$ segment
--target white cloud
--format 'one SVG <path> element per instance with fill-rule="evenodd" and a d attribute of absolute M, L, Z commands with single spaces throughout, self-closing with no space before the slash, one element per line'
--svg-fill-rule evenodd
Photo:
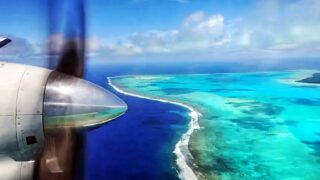
<path fill-rule="evenodd" d="M 64 42 L 65 44 L 65 39 L 63 35 L 61 34 L 54 34 L 50 36 L 49 36 L 46 41 L 46 45 L 45 50 L 48 50 L 48 53 L 53 55 L 60 54 L 63 47 Z"/>
<path fill-rule="evenodd" d="M 203 12 L 199 11 L 194 13 L 187 17 L 182 21 L 181 26 L 177 29 L 170 30 L 166 31 L 159 31 L 153 30 L 145 32 L 137 32 L 133 33 L 126 37 L 124 41 L 122 40 L 115 44 L 109 44 L 107 49 L 103 48 L 99 50 L 105 50 L 105 52 L 112 56 L 132 56 L 139 55 L 162 54 L 167 54 L 184 53 L 186 52 L 191 53 L 214 47 L 221 46 L 229 41 L 228 37 L 229 38 L 224 29 L 224 19 L 222 15 L 218 14 L 216 15 L 206 16 Z"/>
<path fill-rule="evenodd" d="M 44 48 L 43 53 L 47 53 L 51 55 L 58 55 L 62 53 L 63 49 L 64 47 L 65 49 L 66 42 L 71 40 L 72 41 L 76 41 L 76 43 L 82 43 L 79 41 L 83 41 L 83 39 L 76 38 L 72 39 L 70 39 L 66 38 L 63 34 L 57 33 L 59 34 L 54 34 L 49 36 L 46 40 Z M 101 41 L 101 39 L 97 37 L 90 37 L 85 40 L 87 50 L 86 48 L 86 50 L 89 54 L 87 55 L 91 56 L 96 54 L 97 53 L 106 49 L 108 49 L 107 45 Z"/>
<path fill-rule="evenodd" d="M 103 45 L 96 45 L 96 50 L 113 57 L 150 56 L 148 57 L 160 56 L 190 58 L 196 58 L 200 57 L 209 59 L 230 58 L 250 58 L 268 57 L 316 56 L 320 56 L 319 48 L 320 46 L 320 1 L 316 0 L 284 1 L 269 0 L 271 1 L 256 1 L 256 6 L 247 14 L 242 17 L 234 19 L 227 19 L 221 14 L 207 14 L 202 11 L 198 11 L 191 14 L 184 18 L 176 29 L 170 29 L 165 31 L 153 30 L 142 32 L 135 32 L 122 38 L 118 43 L 111 43 L 99 42 Z"/>
<path fill-rule="evenodd" d="M 1 58 L 10 58 L 8 59 L 17 58 L 28 58 L 34 54 L 36 53 L 36 49 L 34 45 L 33 45 L 26 39 L 13 36 L 9 36 L 4 36 L 12 40 L 13 41 L 0 49 L 0 54 Z"/>
<path fill-rule="evenodd" d="M 199 11 L 195 12 L 190 15 L 184 19 L 183 24 L 185 26 L 189 26 L 194 23 L 198 23 L 198 22 L 203 20 L 205 17 L 205 15 L 203 11 Z"/>
<path fill-rule="evenodd" d="M 219 59 L 261 58 L 268 57 L 320 57 L 320 0 L 301 0 L 291 1 L 269 0 L 267 1 L 255 1 L 256 5 L 241 17 L 233 19 L 228 19 L 221 14 L 209 14 L 202 11 L 197 11 L 188 15 L 173 29 L 161 30 L 151 30 L 140 32 L 134 32 L 124 35 L 115 42 L 112 36 L 113 42 L 97 37 L 90 37 L 86 39 L 88 56 L 100 56 L 104 58 L 110 57 L 114 59 L 121 58 L 143 57 L 159 59 L 163 58 L 172 59 L 175 57 L 182 59 L 208 59 L 212 60 Z M 32 45 L 26 40 L 13 37 L 13 42 L 1 49 L 1 56 L 7 55 L 14 56 L 30 56 L 33 54 L 41 54 L 40 45 Z M 46 44 L 50 54 L 60 54 L 66 39 L 60 34 L 56 34 L 51 36 L 47 39 Z M 188 2 L 185 0 L 171 0 L 173 1 Z M 136 1 L 149 1 L 147 0 L 133 0 Z"/>
<path fill-rule="evenodd" d="M 222 15 L 214 15 L 210 17 L 206 20 L 197 24 L 195 29 L 202 31 L 205 30 L 211 30 L 218 27 L 221 28 L 223 28 L 224 24 L 224 19 Z"/>
<path fill-rule="evenodd" d="M 139 46 L 134 45 L 136 44 L 128 43 L 124 43 L 112 49 L 114 54 L 116 55 L 125 56 L 129 56 L 139 54 L 143 51 L 142 50 Z"/>

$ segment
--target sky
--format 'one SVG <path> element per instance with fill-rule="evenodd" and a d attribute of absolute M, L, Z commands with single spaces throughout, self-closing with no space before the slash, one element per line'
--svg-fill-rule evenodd
<path fill-rule="evenodd" d="M 86 16 L 86 29 L 87 55 L 88 59 L 102 63 L 134 62 L 189 61 L 234 61 L 246 63 L 271 61 L 280 61 L 287 59 L 320 58 L 320 0 L 314 0 L 86 0 L 85 4 Z M 48 21 L 48 16 L 53 8 L 48 6 L 48 0 L 22 0 L 8 1 L 0 0 L 2 15 L 0 19 L 0 36 L 12 38 L 13 42 L 0 50 L 1 59 L 8 58 L 21 62 L 27 58 L 39 61 L 45 58 L 48 51 L 48 44 L 52 45 L 53 41 L 55 51 L 58 51 L 66 37 L 63 31 L 51 31 L 49 27 L 62 25 L 67 23 L 62 13 L 55 12 L 55 21 Z M 57 8 L 61 5 L 56 2 Z"/>

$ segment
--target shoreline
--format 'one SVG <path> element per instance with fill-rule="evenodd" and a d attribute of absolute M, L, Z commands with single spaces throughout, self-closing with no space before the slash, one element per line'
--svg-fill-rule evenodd
<path fill-rule="evenodd" d="M 159 98 L 153 98 L 124 91 L 112 83 L 112 78 L 115 78 L 113 77 L 107 77 L 108 83 L 112 88 L 118 92 L 129 96 L 133 96 L 139 98 L 157 101 L 165 103 L 168 103 L 180 106 L 185 108 L 191 111 L 187 114 L 191 117 L 191 120 L 188 125 L 188 131 L 183 134 L 181 138 L 175 146 L 173 153 L 177 156 L 176 163 L 179 169 L 179 173 L 178 174 L 181 179 L 190 180 L 196 180 L 198 179 L 195 172 L 193 170 L 188 164 L 189 161 L 193 159 L 193 157 L 188 147 L 190 139 L 191 136 L 194 131 L 200 129 L 199 122 L 198 124 L 199 116 L 202 116 L 201 115 L 196 109 L 189 105 L 174 101 L 167 100 Z"/>

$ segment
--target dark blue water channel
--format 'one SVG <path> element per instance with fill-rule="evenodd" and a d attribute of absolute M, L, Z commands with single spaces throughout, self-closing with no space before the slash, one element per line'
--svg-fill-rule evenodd
<path fill-rule="evenodd" d="M 100 68 L 87 74 L 86 79 L 107 88 L 112 91 L 126 102 L 128 106 L 128 111 L 122 116 L 108 123 L 101 127 L 89 131 L 83 132 L 83 142 L 80 148 L 83 148 L 79 156 L 78 172 L 77 179 L 95 180 L 116 179 L 178 179 L 175 161 L 175 156 L 173 153 L 175 145 L 179 140 L 183 133 L 187 131 L 189 120 L 186 109 L 178 106 L 165 103 L 123 95 L 116 92 L 106 85 L 106 73 Z"/>

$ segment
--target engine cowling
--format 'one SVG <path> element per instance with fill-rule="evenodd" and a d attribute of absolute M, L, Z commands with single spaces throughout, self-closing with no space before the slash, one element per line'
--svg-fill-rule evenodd
<path fill-rule="evenodd" d="M 0 153 L 5 154 L 17 161 L 26 161 L 35 159 L 43 144 L 44 137 L 43 124 L 43 98 L 45 85 L 48 77 L 51 71 L 46 69 L 9 63 L 1 63 L 0 68 L 0 81 L 1 85 L 0 92 L 1 96 L 0 103 L 0 129 L 1 127 L 0 137 L 1 141 L 0 146 Z"/>

